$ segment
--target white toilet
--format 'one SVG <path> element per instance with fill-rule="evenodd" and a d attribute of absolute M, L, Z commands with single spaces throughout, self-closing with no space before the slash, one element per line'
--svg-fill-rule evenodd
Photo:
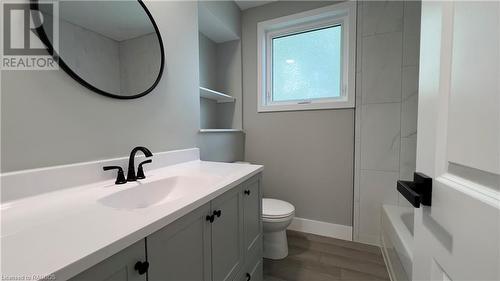
<path fill-rule="evenodd" d="M 294 216 L 295 209 L 293 205 L 287 202 L 280 200 L 267 198 L 263 198 L 262 207 L 262 215 L 264 238 L 263 236 L 264 251 L 263 258 L 274 259 L 284 259 L 288 254 L 288 246 L 287 242 L 286 229 L 290 224 Z"/>

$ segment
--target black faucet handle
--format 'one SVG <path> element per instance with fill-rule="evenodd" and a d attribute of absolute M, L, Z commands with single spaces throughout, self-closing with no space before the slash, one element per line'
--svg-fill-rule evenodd
<path fill-rule="evenodd" d="M 152 163 L 152 159 L 148 159 L 139 163 L 139 167 L 140 167 L 144 164 Z"/>
<path fill-rule="evenodd" d="M 124 184 L 128 181 L 125 178 L 123 170 L 120 166 L 106 166 L 102 168 L 105 171 L 117 169 L 118 170 L 117 174 L 117 178 L 116 179 L 115 184 Z"/>
<path fill-rule="evenodd" d="M 143 164 L 153 163 L 151 159 L 147 159 L 149 160 L 146 160 L 142 162 L 138 165 L 138 169 L 136 178 L 139 179 L 145 179 L 145 176 L 143 168 Z"/>

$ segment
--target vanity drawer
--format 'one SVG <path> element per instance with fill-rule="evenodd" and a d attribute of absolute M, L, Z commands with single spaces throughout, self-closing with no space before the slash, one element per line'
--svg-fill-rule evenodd
<path fill-rule="evenodd" d="M 263 260 L 261 257 L 253 260 L 245 266 L 244 270 L 240 276 L 239 281 L 263 281 Z"/>
<path fill-rule="evenodd" d="M 106 280 L 129 281 L 146 281 L 146 276 L 145 272 L 139 272 L 136 268 L 137 263 L 142 263 L 146 261 L 146 255 L 145 240 L 143 239 L 107 259 L 88 269 L 70 279 L 72 281 L 102 281 Z"/>

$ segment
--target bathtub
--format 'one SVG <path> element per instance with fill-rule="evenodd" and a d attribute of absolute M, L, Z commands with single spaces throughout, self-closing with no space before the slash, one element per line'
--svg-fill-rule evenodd
<path fill-rule="evenodd" d="M 413 208 L 390 205 L 383 205 L 381 223 L 381 242 L 382 250 L 388 269 L 392 281 L 402 281 L 411 280 L 413 259 L 413 229 L 414 225 Z"/>

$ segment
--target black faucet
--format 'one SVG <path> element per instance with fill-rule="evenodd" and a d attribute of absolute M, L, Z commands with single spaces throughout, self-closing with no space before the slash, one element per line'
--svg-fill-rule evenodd
<path fill-rule="evenodd" d="M 115 184 L 120 185 L 120 184 L 124 184 L 128 181 L 125 178 L 123 171 L 123 169 L 119 166 L 106 166 L 102 168 L 104 169 L 102 170 L 106 171 L 115 169 L 118 170 L 117 177 L 115 181 Z"/>
<path fill-rule="evenodd" d="M 135 147 L 131 152 L 129 160 L 128 170 L 127 177 L 127 181 L 136 181 L 137 179 L 135 171 L 135 166 L 134 162 L 135 158 L 135 154 L 139 151 L 142 151 L 146 157 L 152 157 L 153 155 L 150 150 L 144 147 L 138 146 L 139 147 Z"/>

